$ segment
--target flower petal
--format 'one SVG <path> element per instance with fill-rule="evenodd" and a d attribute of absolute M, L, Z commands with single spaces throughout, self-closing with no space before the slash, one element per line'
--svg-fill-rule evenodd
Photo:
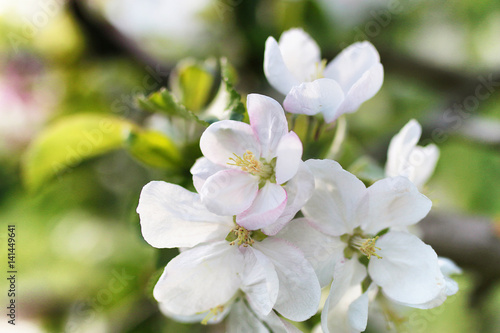
<path fill-rule="evenodd" d="M 288 181 L 284 187 L 287 193 L 287 204 L 281 216 L 273 223 L 262 229 L 263 232 L 267 235 L 276 235 L 296 214 L 304 205 L 311 196 L 314 189 L 314 178 L 310 170 L 304 163 L 300 163 L 299 169 L 294 177 Z"/>
<path fill-rule="evenodd" d="M 270 313 L 277 299 L 279 287 L 279 282 L 277 274 L 273 264 L 264 254 L 252 247 L 243 248 L 242 249 L 244 255 L 245 265 L 245 269 L 243 274 L 241 290 L 245 293 L 251 307 L 260 315 L 264 316 Z"/>
<path fill-rule="evenodd" d="M 330 160 L 307 160 L 306 164 L 314 175 L 315 179 L 315 189 L 311 198 L 305 205 L 302 210 L 304 214 L 319 230 L 333 236 L 339 236 L 343 234 L 352 232 L 352 230 L 358 226 L 355 216 L 358 206 L 360 200 L 366 192 L 366 188 L 364 184 L 352 174 L 344 170 L 337 162 Z"/>
<path fill-rule="evenodd" d="M 213 243 L 203 244 L 183 252 L 169 262 L 153 291 L 154 298 L 162 303 L 165 309 L 169 312 L 177 315 L 188 316 L 203 312 L 227 303 L 239 289 L 244 266 L 244 257 L 237 247 L 229 245 L 227 240 Z"/>
<path fill-rule="evenodd" d="M 287 95 L 283 103 L 284 107 L 287 112 L 298 114 L 314 115 L 318 113 L 322 113 L 326 123 L 334 122 L 333 121 L 339 117 L 338 109 L 344 100 L 344 93 L 338 83 L 332 79 L 322 78 L 312 81 L 314 82 L 305 82 L 293 87 Z"/>
<path fill-rule="evenodd" d="M 326 67 L 324 71 L 324 76 L 338 82 L 341 86 L 344 92 L 346 93 L 359 81 L 361 77 L 375 65 L 380 63 L 380 57 L 374 46 L 368 41 L 354 43 L 346 48 L 331 61 Z"/>
<path fill-rule="evenodd" d="M 236 216 L 236 222 L 243 227 L 250 230 L 255 230 L 267 227 L 268 225 L 273 223 L 278 219 L 285 209 L 287 198 L 286 192 L 282 186 L 268 182 L 267 181 L 263 188 L 261 188 L 250 207 Z"/>
<path fill-rule="evenodd" d="M 303 150 L 302 144 L 298 136 L 294 132 L 290 132 L 282 136 L 277 147 L 276 152 L 277 157 L 275 171 L 277 184 L 282 184 L 288 181 L 296 174 L 300 164 L 303 163 L 301 159 Z"/>
<path fill-rule="evenodd" d="M 349 316 L 349 309 L 352 303 L 362 295 L 361 282 L 366 278 L 366 268 L 356 259 L 350 260 L 344 259 L 336 265 L 334 273 L 334 281 L 331 286 L 330 292 L 322 311 L 321 320 L 323 332 L 327 333 L 332 332 L 348 333 L 357 332 L 353 329 L 352 324 L 356 324 L 356 326 L 362 326 L 362 322 L 363 316 Z M 354 310 L 359 313 L 361 311 L 357 306 Z M 355 319 L 361 320 L 359 322 L 351 323 Z M 369 310 L 366 307 L 366 312 Z"/>
<path fill-rule="evenodd" d="M 417 144 L 421 135 L 421 126 L 415 119 L 411 119 L 391 140 L 389 146 L 387 160 L 385 168 L 386 175 L 389 177 L 403 176 L 408 177 L 409 173 L 408 167 L 410 154 Z"/>
<path fill-rule="evenodd" d="M 454 295 L 458 291 L 459 287 L 457 282 L 450 278 L 449 275 L 454 274 L 460 274 L 462 271 L 454 262 L 447 258 L 442 257 L 438 257 L 438 262 L 441 272 L 444 276 L 445 284 L 438 296 L 432 300 L 428 302 L 420 304 L 411 304 L 399 303 L 403 305 L 421 309 L 428 309 L 433 308 L 439 306 L 444 303 L 448 296 Z"/>
<path fill-rule="evenodd" d="M 186 316 L 178 315 L 172 313 L 168 311 L 163 303 L 159 302 L 158 304 L 160 310 L 164 315 L 169 317 L 180 323 L 201 323 L 210 313 L 210 311 L 203 312 L 198 314 Z M 232 308 L 231 303 L 224 306 L 223 311 L 214 316 L 211 316 L 207 321 L 208 324 L 216 324 L 221 322 L 226 316 Z"/>
<path fill-rule="evenodd" d="M 337 111 L 338 116 L 343 115 L 341 114 L 355 112 L 360 106 L 363 103 L 374 96 L 380 89 L 382 85 L 384 76 L 383 67 L 381 64 L 375 64 L 368 71 L 364 73 L 348 92 L 345 92 L 345 98 L 343 102 L 339 107 Z"/>
<path fill-rule="evenodd" d="M 282 137 L 288 133 L 288 124 L 283 109 L 279 103 L 273 99 L 264 95 L 254 94 L 249 94 L 247 98 L 247 106 L 251 127 L 261 146 L 261 156 L 269 160 L 275 157 L 278 145 Z"/>
<path fill-rule="evenodd" d="M 433 174 L 435 167 L 439 158 L 439 150 L 437 146 L 433 144 L 430 144 L 424 147 L 416 146 L 411 152 L 409 158 L 410 163 L 412 168 L 410 173 L 409 178 L 418 188 L 421 188 Z"/>
<path fill-rule="evenodd" d="M 360 214 L 358 218 L 361 222 L 361 226 L 364 231 L 368 233 L 375 234 L 384 229 L 390 227 L 408 226 L 417 223 L 427 215 L 431 208 L 432 203 L 427 197 L 420 193 L 414 184 L 406 178 L 402 177 L 396 177 L 394 178 L 386 178 L 378 181 L 368 188 L 368 192 L 363 201 L 367 206 L 367 210 Z"/>
<path fill-rule="evenodd" d="M 264 62 L 264 72 L 267 79 L 271 86 L 284 95 L 288 93 L 293 86 L 299 84 L 300 82 L 290 71 L 287 67 L 284 60 L 279 46 L 277 42 L 273 37 L 269 37 L 266 41 L 265 45 Z"/>
<path fill-rule="evenodd" d="M 385 295 L 396 302 L 404 303 L 408 305 L 426 303 L 436 298 L 445 286 L 445 282 L 444 277 L 439 268 L 437 255 L 432 248 L 424 243 L 417 237 L 411 234 L 403 232 L 390 232 L 380 237 L 377 241 L 376 246 L 380 248 L 377 252 L 383 259 L 374 258 L 369 261 L 368 270 L 371 277 L 374 282 L 381 287 Z"/>
<path fill-rule="evenodd" d="M 227 163 L 232 163 L 230 159 L 235 157 L 235 154 L 240 157 L 248 150 L 252 152 L 256 157 L 260 157 L 260 146 L 250 125 L 238 121 L 226 120 L 213 123 L 205 130 L 200 139 L 200 147 L 204 156 L 212 162 L 221 166 L 236 168 Z"/>
<path fill-rule="evenodd" d="M 142 233 L 145 240 L 151 245 L 158 248 L 191 247 L 203 242 L 224 239 L 232 227 L 233 223 L 231 217 L 218 216 L 208 211 L 201 202 L 198 194 L 189 191 L 177 185 L 158 181 L 154 181 L 145 185 L 141 193 L 137 210 L 140 216 Z"/>
<path fill-rule="evenodd" d="M 287 67 L 296 79 L 301 82 L 310 81 L 317 77 L 318 67 L 321 60 L 320 55 L 320 49 L 314 40 L 300 28 L 296 28 L 285 31 L 280 37 L 279 42 L 279 47 L 284 61 Z"/>
<path fill-rule="evenodd" d="M 389 145 L 387 162 L 385 167 L 386 171 L 386 175 L 391 177 L 400 176 L 408 177 L 418 188 L 422 187 L 432 174 L 439 158 L 439 149 L 434 144 L 430 144 L 425 147 L 417 146 L 419 140 L 421 135 L 421 126 L 416 120 L 412 119 L 402 128 L 398 134 L 393 137 Z"/>
<path fill-rule="evenodd" d="M 211 176 L 219 171 L 225 170 L 226 168 L 212 162 L 204 157 L 202 157 L 197 159 L 195 163 L 190 170 L 190 171 L 193 176 L 193 183 L 196 190 L 199 194 L 201 191 L 201 189 L 207 178 Z"/>
<path fill-rule="evenodd" d="M 225 216 L 238 214 L 249 208 L 252 204 L 258 192 L 258 179 L 254 176 L 242 171 L 236 170 L 224 170 L 216 173 L 208 178 L 205 182 L 200 192 L 201 200 L 211 212 Z"/>
<path fill-rule="evenodd" d="M 329 285 L 332 281 L 335 264 L 343 258 L 343 251 L 346 244 L 340 241 L 339 237 L 329 236 L 317 230 L 304 218 L 293 220 L 285 226 L 285 228 L 279 233 L 279 237 L 285 239 L 290 242 L 301 250 L 309 261 L 317 274 L 321 287 Z"/>
<path fill-rule="evenodd" d="M 243 333 L 241 332 L 269 333 L 269 331 L 259 318 L 248 308 L 242 300 L 238 300 L 232 307 L 231 311 L 226 322 L 226 333 Z"/>
<path fill-rule="evenodd" d="M 278 297 L 274 307 L 279 312 L 286 318 L 295 321 L 303 321 L 309 318 L 316 313 L 319 304 L 321 291 L 319 283 L 312 267 L 300 250 L 284 240 L 276 238 L 266 238 L 261 242 L 257 242 L 252 246 L 267 256 L 274 264 L 280 283 Z"/>

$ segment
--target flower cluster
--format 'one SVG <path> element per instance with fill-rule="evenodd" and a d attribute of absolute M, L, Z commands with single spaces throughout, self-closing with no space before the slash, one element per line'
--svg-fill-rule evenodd
<path fill-rule="evenodd" d="M 391 141 L 386 168 L 386 177 L 368 186 L 335 161 L 317 159 L 302 161 L 303 147 L 300 139 L 288 126 L 285 111 L 313 116 L 320 113 L 326 122 L 332 122 L 344 113 L 353 112 L 380 89 L 384 76 L 377 51 L 369 42 L 356 43 L 345 50 L 328 65 L 320 59 L 318 46 L 303 30 L 293 29 L 283 33 L 278 44 L 271 36 L 266 43 L 264 70 L 270 84 L 286 96 L 282 106 L 271 98 L 257 94 L 247 95 L 248 123 L 230 120 L 221 120 L 210 125 L 200 137 L 201 158 L 190 168 L 197 194 L 177 185 L 154 180 L 143 188 L 137 210 L 140 216 L 143 238 L 156 248 L 180 248 L 180 254 L 168 263 L 153 292 L 163 313 L 183 322 L 219 323 L 226 318 L 226 332 L 301 332 L 288 321 L 305 321 L 320 309 L 321 288 L 331 288 L 322 310 L 321 326 L 322 332 L 361 332 L 367 328 L 369 303 L 382 297 L 395 303 L 418 308 L 430 308 L 440 305 L 448 296 L 457 292 L 458 287 L 448 274 L 461 272 L 450 260 L 438 258 L 435 251 L 407 229 L 427 216 L 433 203 L 418 190 L 432 173 L 439 153 L 435 146 L 419 147 L 420 126 L 414 119 Z"/>

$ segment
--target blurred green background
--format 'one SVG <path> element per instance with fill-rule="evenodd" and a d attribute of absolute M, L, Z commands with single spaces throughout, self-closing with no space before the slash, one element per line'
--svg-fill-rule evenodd
<path fill-rule="evenodd" d="M 180 60 L 188 57 L 202 61 L 226 56 L 238 73 L 237 90 L 242 96 L 256 92 L 274 97 L 280 102 L 283 98 L 266 83 L 262 68 L 265 38 L 278 36 L 289 27 L 303 27 L 319 44 L 324 58 L 330 60 L 345 46 L 360 40 L 370 40 L 380 52 L 386 75 L 381 91 L 348 118 L 348 136 L 338 161 L 347 167 L 362 155 L 369 155 L 382 166 L 389 140 L 411 117 L 420 121 L 424 128 L 423 144 L 434 140 L 441 150 L 440 161 L 426 191 L 437 210 L 484 216 L 494 221 L 500 217 L 500 96 L 498 92 L 500 81 L 500 5 L 497 0 L 471 1 L 417 0 L 285 1 L 281 0 L 105 1 L 22 0 L 0 4 L 0 253 L 7 254 L 7 225 L 16 224 L 16 261 L 18 273 L 17 324 L 14 329 L 3 314 L 0 326 L 2 332 L 217 332 L 221 328 L 178 324 L 161 315 L 151 292 L 164 264 L 176 254 L 175 250 L 155 250 L 142 239 L 135 209 L 141 188 L 150 180 L 169 180 L 190 187 L 189 166 L 199 153 L 191 141 L 164 128 L 171 141 L 154 141 L 157 146 L 172 150 L 165 164 L 138 160 L 129 134 L 126 144 L 110 136 L 101 148 L 73 161 L 67 145 L 72 130 L 93 119 L 109 119 L 116 123 L 117 137 L 128 131 L 137 135 L 148 126 L 163 129 L 134 99 L 173 84 L 169 74 Z M 457 279 L 461 290 L 441 307 L 427 311 L 410 310 L 401 329 L 407 332 L 500 332 L 500 287 L 497 283 L 472 307 L 469 302 L 476 286 L 477 274 L 466 270 Z M 47 131 L 79 114 L 87 117 L 52 135 Z M 51 157 L 59 151 L 68 164 L 56 174 Z M 214 97 L 221 77 L 214 73 L 207 95 L 204 102 Z M 0 304 L 7 304 L 7 285 L 2 277 Z M 493 82 L 481 97 L 476 95 L 476 87 L 484 85 L 485 80 Z M 386 332 L 387 328 L 372 321 L 368 332 Z M 36 151 L 45 139 L 51 142 L 50 150 Z M 53 175 L 45 179 L 36 172 L 44 167 Z M 301 327 L 307 332 L 319 318 L 315 318 Z M 1 265 L 4 274 L 7 261 L 4 254 Z M 176 160 L 175 153 L 184 158 L 184 165 Z M 442 129 L 444 134 L 436 137 L 435 129 Z"/>

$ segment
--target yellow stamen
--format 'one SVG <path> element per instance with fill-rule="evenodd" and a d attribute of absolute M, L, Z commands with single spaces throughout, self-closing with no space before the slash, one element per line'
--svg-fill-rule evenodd
<path fill-rule="evenodd" d="M 327 62 L 326 59 L 323 59 L 315 64 L 315 71 L 311 76 L 310 82 L 311 81 L 313 81 L 317 79 L 324 78 L 324 74 L 323 73 L 326 67 Z"/>
<path fill-rule="evenodd" d="M 237 238 L 234 241 L 230 242 L 230 245 L 234 245 L 237 244 L 238 246 L 242 245 L 247 248 L 249 244 L 250 246 L 254 244 L 254 240 L 251 237 L 251 231 L 249 231 L 243 227 L 239 226 L 237 226 L 231 231 L 234 232 Z"/>
<path fill-rule="evenodd" d="M 201 322 L 202 325 L 207 325 L 209 320 L 215 317 L 224 311 L 224 306 L 220 305 L 216 307 L 211 309 L 210 310 L 209 312 Z"/>
<path fill-rule="evenodd" d="M 378 236 L 377 236 L 373 238 L 366 239 L 359 236 L 355 236 L 351 239 L 350 244 L 351 246 L 358 250 L 362 253 L 367 256 L 368 259 L 370 259 L 372 255 L 377 257 L 378 259 L 382 259 L 382 257 L 377 254 L 375 250 L 381 250 L 380 248 L 375 246 L 376 240 L 380 237 Z"/>
<path fill-rule="evenodd" d="M 234 158 L 229 158 L 230 162 L 226 164 L 231 165 L 237 166 L 241 168 L 241 170 L 260 177 L 264 179 L 270 178 L 274 172 L 273 167 L 267 163 L 263 163 L 257 159 L 251 151 L 247 150 L 243 155 L 243 158 L 233 153 Z"/>
<path fill-rule="evenodd" d="M 229 165 L 234 165 L 240 167 L 243 171 L 255 174 L 259 173 L 262 167 L 262 163 L 256 159 L 254 154 L 251 151 L 247 150 L 243 155 L 243 157 L 239 157 L 238 155 L 234 154 L 235 158 L 229 158 L 229 160 L 233 162 L 231 163 L 226 163 Z"/>

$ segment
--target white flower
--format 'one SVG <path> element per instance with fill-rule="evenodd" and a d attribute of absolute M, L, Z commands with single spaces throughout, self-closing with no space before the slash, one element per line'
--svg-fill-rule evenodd
<path fill-rule="evenodd" d="M 204 157 L 198 160 L 191 170 L 195 187 L 200 194 L 202 201 L 209 210 L 219 215 L 236 215 L 236 222 L 247 229 L 252 230 L 262 229 L 267 234 L 276 234 L 285 224 L 289 222 L 310 196 L 314 185 L 313 177 L 301 161 L 302 145 L 297 135 L 293 132 L 289 132 L 283 109 L 275 100 L 262 95 L 250 94 L 247 100 L 247 106 L 250 124 L 229 120 L 219 121 L 209 126 L 200 138 L 200 146 Z"/>
<path fill-rule="evenodd" d="M 431 201 L 419 192 L 415 186 L 405 177 L 388 178 L 378 181 L 368 188 L 357 178 L 343 169 L 338 163 L 328 160 L 310 160 L 306 163 L 315 176 L 316 187 L 313 195 L 302 210 L 305 218 L 291 221 L 279 236 L 290 240 L 302 249 L 311 262 L 317 273 L 322 286 L 328 285 L 333 278 L 331 291 L 322 314 L 322 325 L 325 332 L 342 332 L 339 327 L 350 327 L 346 332 L 360 332 L 365 329 L 368 315 L 368 302 L 370 295 L 380 288 L 385 296 L 396 303 L 419 308 L 428 308 L 441 304 L 444 299 L 453 292 L 440 269 L 437 255 L 432 248 L 424 243 L 416 236 L 407 232 L 391 230 L 415 224 L 427 215 L 431 207 Z M 360 285 L 368 276 L 371 286 L 363 293 Z M 367 261 L 366 268 L 357 258 Z M 345 318 L 343 324 L 339 320 L 343 315 Z M 339 309 L 343 309 L 339 317 Z"/>
<path fill-rule="evenodd" d="M 306 320 L 316 312 L 320 297 L 320 287 L 313 269 L 301 251 L 283 239 L 268 237 L 259 232 L 253 232 L 235 224 L 232 216 L 219 216 L 207 210 L 202 203 L 198 194 L 190 192 L 179 186 L 163 182 L 156 181 L 148 183 L 142 190 L 137 211 L 140 216 L 143 237 L 150 245 L 160 248 L 186 247 L 180 254 L 169 262 L 154 289 L 154 297 L 160 302 L 162 311 L 180 320 L 189 321 L 203 313 L 207 313 L 203 322 L 213 322 L 224 316 L 235 301 L 243 298 L 255 313 L 266 319 L 274 309 L 287 318 L 297 321 Z"/>
<path fill-rule="evenodd" d="M 383 70 L 378 53 L 372 44 L 366 41 L 355 43 L 345 49 L 332 61 L 327 66 L 325 60 L 321 60 L 319 47 L 311 37 L 301 29 L 296 28 L 287 31 L 282 34 L 278 43 L 273 37 L 269 37 L 266 42 L 264 60 L 264 72 L 270 84 L 276 89 L 286 96 L 283 104 L 287 112 L 311 115 L 322 113 L 327 124 L 332 122 L 342 114 L 356 111 L 362 103 L 374 96 L 381 86 L 383 81 Z"/>
<path fill-rule="evenodd" d="M 416 120 L 412 119 L 402 128 L 398 134 L 393 137 L 389 145 L 387 161 L 385 168 L 386 176 L 391 177 L 402 176 L 406 177 L 414 183 L 418 188 L 422 188 L 433 173 L 439 157 L 439 150 L 436 145 L 430 144 L 424 147 L 416 145 L 420 139 L 422 130 L 420 125 Z"/>

